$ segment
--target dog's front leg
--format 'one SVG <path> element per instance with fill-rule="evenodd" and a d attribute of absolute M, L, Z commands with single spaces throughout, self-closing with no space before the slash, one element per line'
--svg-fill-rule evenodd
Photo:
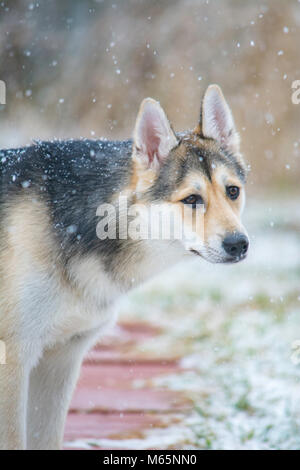
<path fill-rule="evenodd" d="M 62 344 L 58 344 L 51 349 L 46 351 L 37 366 L 32 371 L 30 376 L 29 395 L 29 402 L 27 424 L 28 449 L 59 449 L 62 445 L 65 420 L 73 391 L 77 381 L 83 356 L 97 337 L 97 332 L 93 332 L 79 336 L 76 336 L 67 342 Z"/>
<path fill-rule="evenodd" d="M 26 354 L 22 357 L 14 347 L 6 343 L 6 364 L 0 364 L 0 450 L 21 450 L 26 448 L 26 419 L 29 373 L 29 366 L 25 360 Z"/>

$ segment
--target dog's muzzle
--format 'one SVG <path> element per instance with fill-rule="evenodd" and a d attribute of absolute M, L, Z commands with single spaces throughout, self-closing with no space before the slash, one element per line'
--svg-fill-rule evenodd
<path fill-rule="evenodd" d="M 239 232 L 237 233 L 228 234 L 224 239 L 222 245 L 225 252 L 233 258 L 239 260 L 245 257 L 247 253 L 249 245 L 249 241 L 247 236 L 244 234 Z"/>

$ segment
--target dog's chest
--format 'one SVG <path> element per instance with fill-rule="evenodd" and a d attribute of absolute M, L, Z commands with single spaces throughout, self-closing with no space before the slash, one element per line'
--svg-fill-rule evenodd
<path fill-rule="evenodd" d="M 115 322 L 115 314 L 114 301 L 118 295 L 108 295 L 99 288 L 98 292 L 91 292 L 91 294 L 84 293 L 79 295 L 75 294 L 64 289 L 60 294 L 59 305 L 51 329 L 54 333 L 53 340 L 64 340 L 68 338 L 85 332 L 91 330 L 98 329 L 100 333 L 104 333 L 108 326 Z"/>
<path fill-rule="evenodd" d="M 60 341 L 64 341 L 75 335 L 79 335 L 90 330 L 98 329 L 100 333 L 115 321 L 114 303 L 120 297 L 121 291 L 114 282 L 109 279 L 98 263 L 90 259 L 72 264 L 70 271 L 71 282 L 62 282 L 59 276 L 43 273 L 38 270 L 32 270 L 23 281 L 23 301 L 22 305 L 23 315 L 27 317 L 26 325 L 34 325 L 34 336 L 42 338 L 43 346 Z M 27 332 L 31 336 L 32 330 Z"/>

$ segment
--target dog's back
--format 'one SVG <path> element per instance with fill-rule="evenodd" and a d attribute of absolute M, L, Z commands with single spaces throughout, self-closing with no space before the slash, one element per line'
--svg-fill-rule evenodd
<path fill-rule="evenodd" d="M 131 174 L 131 162 L 132 144 L 131 140 L 120 142 L 82 140 L 39 142 L 32 146 L 19 149 L 0 150 L 1 182 L 0 205 L 6 209 L 1 211 L 3 217 L 19 202 L 29 197 L 36 199 L 45 204 L 51 221 L 53 232 L 58 236 L 67 257 L 67 251 L 73 248 L 80 250 L 92 249 L 99 246 L 99 241 L 96 236 L 95 225 L 97 207 L 102 203 L 109 202 L 115 193 L 128 184 Z"/>

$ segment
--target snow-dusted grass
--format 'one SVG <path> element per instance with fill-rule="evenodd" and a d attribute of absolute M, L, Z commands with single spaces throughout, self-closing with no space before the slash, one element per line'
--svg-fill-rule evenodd
<path fill-rule="evenodd" d="M 162 358 L 180 356 L 182 366 L 187 369 L 184 373 L 155 379 L 155 385 L 183 391 L 194 400 L 194 410 L 177 425 L 178 433 L 172 433 L 173 441 L 167 445 L 172 447 L 226 449 L 300 449 L 300 365 L 296 365 L 297 353 L 292 361 L 293 344 L 300 336 L 300 209 L 296 197 L 289 200 L 252 202 L 244 218 L 252 241 L 249 258 L 239 265 L 227 266 L 214 266 L 197 259 L 193 262 L 181 265 L 133 293 L 121 308 L 123 318 L 146 320 L 162 327 L 162 335 L 144 342 L 139 351 L 140 355 Z M 188 438 L 188 443 L 182 441 L 182 435 Z M 151 429 L 151 441 L 156 432 Z M 145 446 L 148 437 L 145 432 Z"/>

